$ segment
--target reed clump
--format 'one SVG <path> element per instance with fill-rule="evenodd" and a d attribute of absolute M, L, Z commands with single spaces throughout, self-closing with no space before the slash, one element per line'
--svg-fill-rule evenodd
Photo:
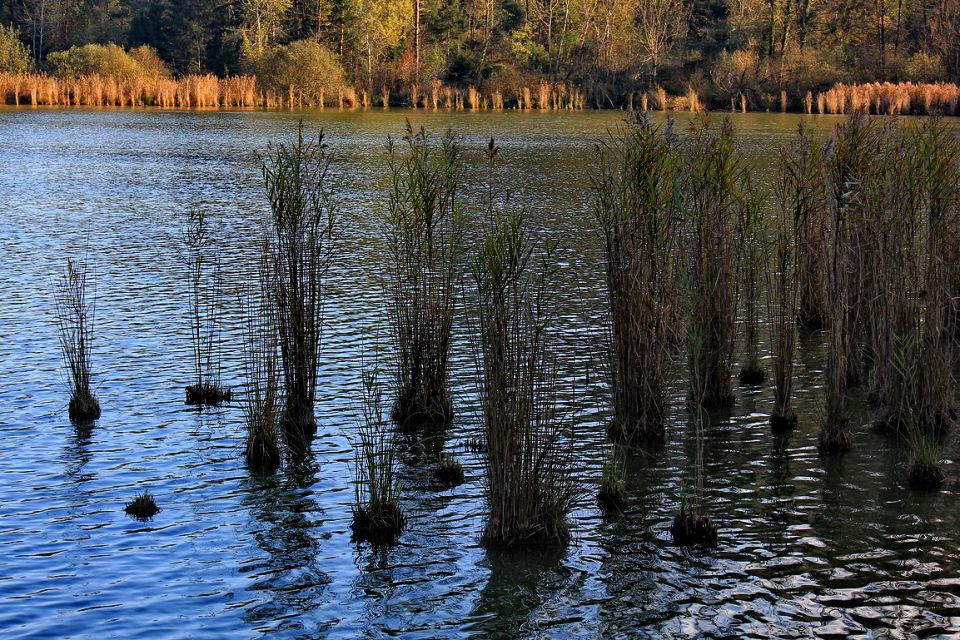
<path fill-rule="evenodd" d="M 454 487 L 463 483 L 465 478 L 464 470 L 462 464 L 455 458 L 448 456 L 442 456 L 434 469 L 434 476 L 440 483 L 446 487 Z"/>
<path fill-rule="evenodd" d="M 281 465 L 281 441 L 280 418 L 282 409 L 281 386 L 281 375 L 278 350 L 277 310 L 268 297 L 277 288 L 270 280 L 275 274 L 271 264 L 272 256 L 269 239 L 265 239 L 261 246 L 257 277 L 258 286 L 249 291 L 242 307 L 244 339 L 243 359 L 245 382 L 242 405 L 247 434 L 244 454 L 248 467 L 259 472 L 273 472 Z"/>
<path fill-rule="evenodd" d="M 539 248 L 534 244 L 524 212 L 511 212 L 509 203 L 496 207 L 492 194 L 473 271 L 478 296 L 479 350 L 478 358 L 480 393 L 486 441 L 487 501 L 490 511 L 482 539 L 487 546 L 564 545 L 570 540 L 568 516 L 572 500 L 572 488 L 568 470 L 568 455 L 564 445 L 574 418 L 562 412 L 558 402 L 559 381 L 556 358 L 551 344 L 553 311 L 549 298 L 556 261 L 554 243 Z M 492 167 L 497 151 L 491 139 L 487 154 Z"/>
<path fill-rule="evenodd" d="M 789 207 L 794 229 L 797 270 L 798 304 L 796 320 L 799 327 L 806 330 L 816 330 L 826 328 L 829 318 L 826 281 L 827 228 L 828 224 L 825 165 L 823 145 L 816 140 L 809 128 L 801 124 L 798 128 L 797 135 L 788 149 L 781 150 L 777 189 L 778 203 L 782 213 L 786 213 L 785 207 Z"/>
<path fill-rule="evenodd" d="M 594 220 L 605 252 L 608 313 L 610 318 L 606 359 L 613 399 L 614 417 L 608 432 L 615 441 L 631 441 L 663 437 L 667 401 L 665 391 L 666 372 L 680 328 L 676 323 L 679 246 L 678 241 L 680 205 L 678 196 L 681 180 L 681 165 L 672 120 L 663 128 L 655 126 L 644 114 L 634 114 L 631 122 L 597 147 L 597 170 L 594 176 Z"/>
<path fill-rule="evenodd" d="M 184 233 L 189 293 L 189 310 L 195 379 L 194 384 L 185 387 L 187 405 L 215 405 L 232 398 L 232 391 L 221 386 L 221 325 L 223 309 L 223 281 L 219 251 L 214 244 L 208 216 L 203 210 L 191 209 Z"/>
<path fill-rule="evenodd" d="M 694 449 L 693 470 L 694 474 L 693 491 L 685 490 L 681 497 L 679 513 L 673 519 L 670 530 L 674 544 L 681 546 L 693 546 L 697 545 L 705 547 L 715 546 L 718 539 L 718 527 L 708 515 L 704 503 L 704 434 L 707 415 L 701 406 L 697 406 L 692 417 Z"/>
<path fill-rule="evenodd" d="M 688 282 L 688 362 L 690 374 L 690 400 L 693 405 L 705 408 L 727 408 L 734 404 L 732 385 L 733 357 L 737 339 L 736 324 L 739 289 L 738 273 L 742 262 L 744 235 L 746 169 L 733 147 L 733 126 L 727 119 L 719 129 L 712 129 L 705 119 L 695 124 L 685 154 L 683 189 L 683 209 L 686 228 L 684 235 L 687 246 L 686 271 Z"/>
<path fill-rule="evenodd" d="M 376 368 L 364 370 L 362 377 L 362 413 L 355 445 L 355 499 L 352 511 L 353 518 L 351 528 L 355 539 L 376 542 L 393 542 L 406 526 L 406 519 L 400 505 L 400 488 L 397 472 L 395 433 L 385 415 L 382 400 L 382 391 Z"/>
<path fill-rule="evenodd" d="M 68 259 L 66 268 L 57 285 L 55 296 L 55 306 L 59 332 L 59 342 L 71 394 L 68 409 L 70 419 L 77 422 L 86 422 L 98 419 L 101 414 L 100 404 L 92 389 L 91 360 L 95 314 L 95 302 L 88 298 L 86 264 Z"/>
<path fill-rule="evenodd" d="M 807 223 L 805 217 L 809 210 L 809 199 L 813 190 L 806 181 L 808 176 L 807 163 L 809 147 L 806 131 L 801 127 L 794 142 L 780 149 L 777 177 L 775 182 L 776 222 L 772 240 L 765 245 L 765 263 L 767 296 L 766 300 L 773 360 L 774 406 L 770 419 L 773 432 L 780 433 L 792 430 L 797 425 L 797 415 L 792 405 L 793 375 L 796 346 L 796 326 L 800 311 L 800 255 L 809 249 L 802 249 L 802 231 Z"/>
<path fill-rule="evenodd" d="M 750 386 L 760 386 L 766 379 L 766 372 L 760 362 L 760 318 L 762 286 L 761 282 L 765 269 L 766 254 L 765 250 L 767 229 L 763 219 L 764 200 L 756 193 L 751 193 L 745 197 L 743 205 L 743 255 L 741 267 L 744 339 L 744 360 L 738 375 L 739 383 Z"/>
<path fill-rule="evenodd" d="M 304 141 L 302 122 L 296 140 L 290 144 L 270 145 L 270 156 L 262 163 L 262 172 L 272 213 L 270 265 L 274 273 L 269 282 L 272 288 L 268 295 L 275 308 L 284 387 L 284 405 L 282 421 L 288 435 L 307 437 L 315 428 L 314 407 L 327 276 L 338 239 L 338 216 L 328 183 L 329 156 L 322 132 L 315 141 Z"/>
<path fill-rule="evenodd" d="M 878 146 L 878 135 L 874 124 L 860 111 L 836 128 L 831 144 L 831 153 L 828 159 L 827 295 L 830 318 L 826 370 L 826 396 L 824 421 L 819 438 L 820 452 L 827 454 L 847 451 L 852 445 L 846 401 L 847 386 L 861 381 L 863 345 L 867 342 L 862 324 L 868 288 L 875 285 L 873 269 L 878 248 L 869 241 L 869 228 L 865 223 L 870 214 L 866 207 L 870 186 L 876 184 L 873 163 L 882 152 Z"/>
<path fill-rule="evenodd" d="M 128 514 L 140 520 L 148 520 L 161 511 L 153 496 L 148 490 L 144 490 L 141 494 L 138 495 L 124 507 L 124 511 Z"/>
<path fill-rule="evenodd" d="M 390 141 L 389 162 L 393 179 L 386 222 L 386 238 L 390 256 L 389 307 L 393 344 L 398 356 L 394 374 L 397 397 L 392 410 L 393 419 L 402 426 L 421 424 L 449 424 L 454 413 L 448 386 L 448 364 L 451 332 L 456 300 L 456 290 L 462 279 L 464 216 L 459 184 L 461 169 L 460 152 L 453 134 L 448 132 L 438 145 L 431 144 L 423 129 L 415 132 L 408 121 L 404 155 Z"/>

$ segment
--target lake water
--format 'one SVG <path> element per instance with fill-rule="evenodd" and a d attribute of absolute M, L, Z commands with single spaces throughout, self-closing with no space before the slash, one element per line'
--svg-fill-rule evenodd
<path fill-rule="evenodd" d="M 733 416 L 712 418 L 706 437 L 705 505 L 720 528 L 720 546 L 706 551 L 672 547 L 668 527 L 690 478 L 691 437 L 678 370 L 667 444 L 661 451 L 632 454 L 627 463 L 631 510 L 619 520 L 604 520 L 594 502 L 606 446 L 607 403 L 592 399 L 576 438 L 574 476 L 580 489 L 572 520 L 574 539 L 565 552 L 509 554 L 487 552 L 478 542 L 484 520 L 482 459 L 465 445 L 479 435 L 470 340 L 462 315 L 455 329 L 453 373 L 458 419 L 445 433 L 401 437 L 402 501 L 410 523 L 396 545 L 382 549 L 350 540 L 353 454 L 362 353 L 370 350 L 373 330 L 382 323 L 379 276 L 385 253 L 375 225 L 385 199 L 386 135 L 401 136 L 406 117 L 438 134 L 449 125 L 462 135 L 466 158 L 477 165 L 489 136 L 500 144 L 502 179 L 539 227 L 563 239 L 566 248 L 561 320 L 569 372 L 597 369 L 588 347 L 597 343 L 603 291 L 598 242 L 590 227 L 589 171 L 594 144 L 622 113 L 526 113 L 322 112 L 302 114 L 308 134 L 324 129 L 336 158 L 334 180 L 346 230 L 343 251 L 332 277 L 317 404 L 319 428 L 310 453 L 269 478 L 249 474 L 242 460 L 243 422 L 238 404 L 200 411 L 182 404 L 192 368 L 180 234 L 188 208 L 202 205 L 218 223 L 230 301 L 243 289 L 267 211 L 257 157 L 270 140 L 289 140 L 301 113 L 38 110 L 0 109 L 0 452 L 0 629 L 6 637 L 112 637 L 469 638 L 862 636 L 873 637 L 948 636 L 960 633 L 960 528 L 956 472 L 948 464 L 945 489 L 924 495 L 905 488 L 905 458 L 897 444 L 870 431 L 866 412 L 857 421 L 855 449 L 840 460 L 824 461 L 815 450 L 822 400 L 823 337 L 801 340 L 796 390 L 800 427 L 786 438 L 769 433 L 770 389 L 740 390 Z M 95 272 L 97 310 L 94 373 L 104 415 L 91 429 L 78 429 L 68 421 L 51 291 L 67 257 L 85 257 Z M 800 115 L 734 115 L 742 148 L 767 175 L 777 145 L 790 138 Z M 463 461 L 468 482 L 450 491 L 436 485 L 431 470 L 440 448 Z M 230 304 L 223 380 L 235 389 L 241 384 L 236 305 Z M 144 488 L 152 491 L 163 510 L 146 524 L 126 516 L 122 506 Z M 839 119 L 817 116 L 807 120 L 825 132 Z"/>

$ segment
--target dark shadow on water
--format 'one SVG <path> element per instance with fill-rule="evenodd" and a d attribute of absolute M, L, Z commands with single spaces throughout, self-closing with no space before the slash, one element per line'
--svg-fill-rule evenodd
<path fill-rule="evenodd" d="M 314 519 L 322 512 L 309 488 L 316 482 L 317 464 L 303 451 L 293 453 L 283 474 L 250 474 L 244 482 L 244 506 L 258 522 L 259 526 L 253 533 L 257 545 L 266 555 L 241 568 L 241 572 L 249 575 L 251 592 L 259 593 L 263 600 L 245 611 L 245 622 L 257 629 L 266 628 L 274 632 L 303 631 L 298 637 L 322 637 L 334 622 L 312 621 L 308 614 L 328 598 L 331 579 L 319 564 L 320 540 L 314 531 Z"/>
<path fill-rule="evenodd" d="M 563 548 L 500 549 L 487 549 L 485 563 L 491 572 L 469 617 L 471 621 L 464 628 L 472 639 L 508 639 L 529 637 L 532 624 L 531 615 L 566 585 L 571 572 L 564 564 L 568 551 Z"/>

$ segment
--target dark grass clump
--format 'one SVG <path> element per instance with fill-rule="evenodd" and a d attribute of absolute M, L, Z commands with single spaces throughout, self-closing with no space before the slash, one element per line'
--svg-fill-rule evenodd
<path fill-rule="evenodd" d="M 612 516 L 624 513 L 629 505 L 628 495 L 626 490 L 625 473 L 625 467 L 623 455 L 615 449 L 611 454 L 604 466 L 600 488 L 597 495 L 597 502 L 604 514 Z"/>
<path fill-rule="evenodd" d="M 594 176 L 595 220 L 605 250 L 608 305 L 610 320 L 606 362 L 613 398 L 614 418 L 607 432 L 615 442 L 632 442 L 665 437 L 664 420 L 667 402 L 665 391 L 666 369 L 682 328 L 677 320 L 679 304 L 677 290 L 680 219 L 679 193 L 681 178 L 681 165 L 672 119 L 662 131 L 645 116 L 637 115 L 634 120 L 597 147 L 598 170 Z"/>
<path fill-rule="evenodd" d="M 270 156 L 263 162 L 262 171 L 272 212 L 271 265 L 272 270 L 270 298 L 275 307 L 284 386 L 284 406 L 281 421 L 289 437 L 306 441 L 316 428 L 314 411 L 327 275 L 337 243 L 338 220 L 328 184 L 329 156 L 322 132 L 316 141 L 304 141 L 302 122 L 296 140 L 290 144 L 270 145 Z"/>
<path fill-rule="evenodd" d="M 232 398 L 232 393 L 221 386 L 221 329 L 223 309 L 223 283 L 220 256 L 215 244 L 206 213 L 201 210 L 191 209 L 184 233 L 184 242 L 186 250 L 187 276 L 189 288 L 189 310 L 195 382 L 185 388 L 187 405 L 217 405 Z"/>
<path fill-rule="evenodd" d="M 462 464 L 454 458 L 443 455 L 434 470 L 434 477 L 442 484 L 446 487 L 454 487 L 463 483 L 465 478 L 464 470 Z"/>
<path fill-rule="evenodd" d="M 161 511 L 153 496 L 146 490 L 145 490 L 124 507 L 124 511 L 128 514 L 140 520 L 147 520 Z"/>
<path fill-rule="evenodd" d="M 568 517 L 572 501 L 567 442 L 576 417 L 562 412 L 557 398 L 560 387 L 557 360 L 551 344 L 555 308 L 550 299 L 556 267 L 556 246 L 550 242 L 539 248 L 533 241 L 524 212 L 508 213 L 509 202 L 498 207 L 491 187 L 489 206 L 473 271 L 478 298 L 476 307 L 479 323 L 479 387 L 487 447 L 487 501 L 490 511 L 482 538 L 484 544 L 491 547 L 538 546 L 563 546 L 570 540 Z M 497 150 L 492 140 L 488 148 L 491 178 Z"/>
<path fill-rule="evenodd" d="M 242 307 L 244 319 L 244 360 L 245 388 L 242 398 L 244 418 L 247 432 L 245 448 L 245 458 L 249 468 L 258 472 L 273 472 L 281 465 L 281 446 L 280 421 L 281 406 L 280 387 L 280 370 L 275 306 L 269 301 L 269 294 L 275 289 L 269 280 L 274 274 L 270 263 L 271 257 L 269 242 L 265 240 L 262 246 L 258 276 L 259 290 L 253 287 Z"/>
<path fill-rule="evenodd" d="M 67 373 L 67 381 L 71 393 L 68 410 L 70 419 L 81 423 L 98 419 L 101 414 L 100 404 L 93 392 L 91 380 L 91 359 L 95 313 L 95 303 L 87 298 L 87 279 L 86 264 L 68 260 L 66 269 L 58 282 L 55 297 L 60 346 Z"/>
<path fill-rule="evenodd" d="M 354 444 L 355 458 L 355 500 L 353 508 L 352 528 L 354 539 L 359 541 L 390 542 L 398 537 L 406 525 L 406 520 L 400 505 L 400 490 L 397 474 L 397 465 L 395 433 L 385 415 L 382 402 L 382 392 L 376 368 L 363 371 L 362 417 L 358 429 L 358 437 Z"/>
<path fill-rule="evenodd" d="M 232 391 L 229 389 L 224 389 L 217 384 L 204 384 L 200 385 L 192 385 L 185 387 L 186 404 L 191 405 L 217 405 L 232 400 Z"/>
<path fill-rule="evenodd" d="M 446 425 L 452 420 L 453 410 L 448 387 L 448 366 L 450 338 L 457 288 L 462 278 L 463 226 L 463 207 L 460 201 L 459 182 L 461 167 L 459 148 L 452 133 L 448 132 L 438 145 L 431 144 L 423 129 L 415 132 L 408 121 L 404 139 L 406 152 L 403 156 L 391 140 L 389 148 L 389 162 L 393 180 L 386 223 L 386 236 L 390 254 L 389 306 L 393 342 L 398 356 L 395 372 L 395 386 L 398 394 L 392 409 L 392 418 L 401 426 L 424 424 Z"/>
<path fill-rule="evenodd" d="M 705 119 L 694 126 L 690 145 L 685 151 L 686 162 L 683 189 L 685 221 L 687 225 L 688 335 L 691 406 L 707 408 L 730 408 L 735 400 L 732 385 L 733 357 L 737 339 L 736 322 L 739 289 L 738 274 L 742 260 L 747 176 L 744 165 L 734 150 L 732 124 L 726 119 L 719 130 L 712 130 Z"/>
<path fill-rule="evenodd" d="M 908 485 L 913 489 L 923 491 L 933 491 L 941 488 L 945 479 L 944 473 L 938 464 L 930 464 L 915 462 L 910 467 L 908 475 Z"/>
<path fill-rule="evenodd" d="M 698 515 L 681 508 L 681 512 L 675 517 L 671 525 L 671 534 L 674 544 L 681 546 L 698 546 L 709 547 L 716 546 L 718 539 L 718 528 L 707 515 Z"/>

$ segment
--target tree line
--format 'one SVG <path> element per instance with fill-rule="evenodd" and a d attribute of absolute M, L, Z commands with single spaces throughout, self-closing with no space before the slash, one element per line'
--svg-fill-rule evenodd
<path fill-rule="evenodd" d="M 622 107 L 635 95 L 661 86 L 674 96 L 694 91 L 712 107 L 748 103 L 751 109 L 780 108 L 784 93 L 798 110 L 806 91 L 821 91 L 839 82 L 957 82 L 960 78 L 960 0 L 686 0 L 0 0 L 0 71 L 64 72 L 70 48 L 113 43 L 128 50 L 149 46 L 172 75 L 215 73 L 220 76 L 263 73 L 267 59 L 275 69 L 293 45 L 299 53 L 322 58 L 320 69 L 371 95 L 388 95 L 401 103 L 432 83 L 507 92 L 544 81 L 577 85 L 591 107 Z"/>

